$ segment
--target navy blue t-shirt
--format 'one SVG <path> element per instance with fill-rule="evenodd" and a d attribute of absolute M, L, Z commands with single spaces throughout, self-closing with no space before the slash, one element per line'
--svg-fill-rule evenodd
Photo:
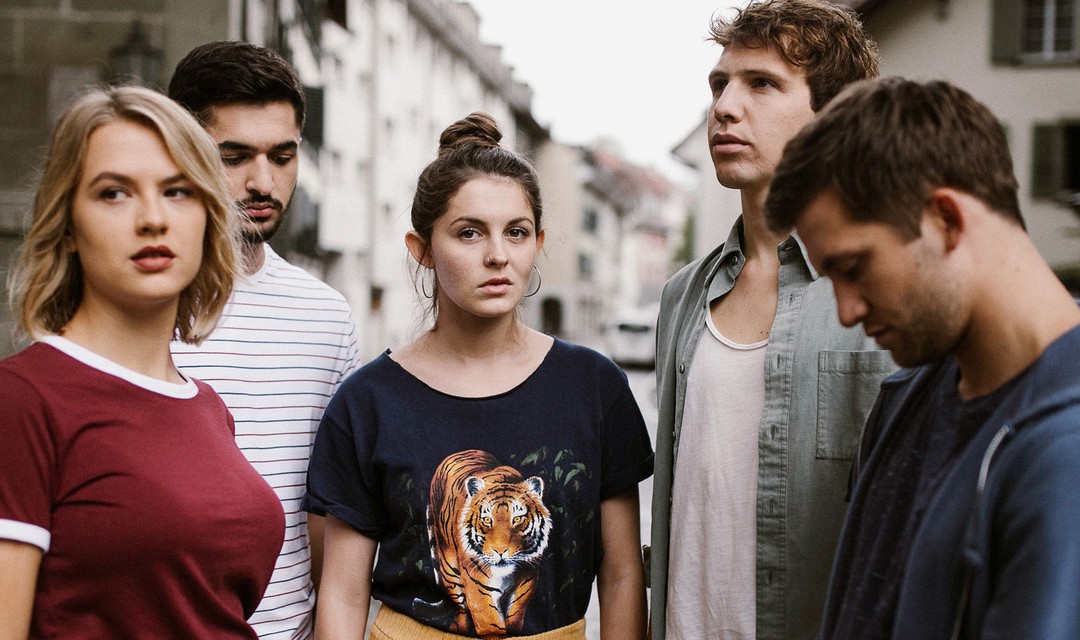
<path fill-rule="evenodd" d="M 313 446 L 304 508 L 319 515 L 329 514 L 379 542 L 372 587 L 373 598 L 425 624 L 464 635 L 533 635 L 571 624 L 584 616 L 601 558 L 600 502 L 636 485 L 652 473 L 653 453 L 644 421 L 621 369 L 593 350 L 556 340 L 540 366 L 515 389 L 488 398 L 462 398 L 431 389 L 383 353 L 345 381 L 328 406 Z"/>

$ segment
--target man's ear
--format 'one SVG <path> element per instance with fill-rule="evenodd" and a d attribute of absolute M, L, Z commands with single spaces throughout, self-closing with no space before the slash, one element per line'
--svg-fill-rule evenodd
<path fill-rule="evenodd" d="M 405 240 L 408 249 L 414 260 L 420 265 L 428 269 L 435 268 L 429 252 L 429 248 L 427 242 L 415 230 L 411 230 L 406 233 Z"/>
<path fill-rule="evenodd" d="M 931 191 L 928 208 L 925 215 L 930 217 L 929 222 L 938 229 L 945 241 L 945 250 L 950 251 L 955 249 L 963 235 L 968 231 L 968 217 L 970 213 L 967 206 L 970 197 L 963 193 L 954 189 L 945 187 L 940 187 Z"/>

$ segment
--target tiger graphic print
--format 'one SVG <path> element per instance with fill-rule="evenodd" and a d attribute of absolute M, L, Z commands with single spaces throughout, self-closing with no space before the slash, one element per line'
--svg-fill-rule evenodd
<path fill-rule="evenodd" d="M 534 592 L 539 563 L 547 547 L 552 527 L 551 515 L 543 502 L 544 482 L 538 475 L 523 479 L 518 470 L 501 464 L 492 454 L 479 450 L 467 450 L 447 456 L 439 465 L 432 479 L 427 514 L 427 525 L 436 581 L 444 588 L 449 598 L 451 619 L 448 628 L 452 632 L 487 638 L 501 638 L 521 631 L 527 606 Z M 435 614 L 441 607 L 418 600 L 413 603 L 417 613 Z"/>

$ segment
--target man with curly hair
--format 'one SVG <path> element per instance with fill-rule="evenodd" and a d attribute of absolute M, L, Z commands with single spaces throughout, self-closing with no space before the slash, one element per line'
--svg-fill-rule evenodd
<path fill-rule="evenodd" d="M 764 202 L 784 145 L 847 83 L 877 75 L 878 53 L 853 12 L 823 0 L 766 0 L 749 5 L 730 20 L 714 19 L 710 38 L 725 49 L 708 78 L 713 100 L 708 115 L 708 142 L 719 183 L 741 192 L 742 213 L 723 244 L 676 274 L 665 287 L 658 323 L 657 381 L 659 412 L 654 488 L 651 572 L 653 637 L 659 639 L 788 639 L 813 637 L 817 631 L 834 548 L 842 520 L 852 454 L 882 379 L 896 367 L 862 333 L 839 325 L 831 285 L 812 268 L 801 243 L 788 229 L 772 230 L 765 225 Z"/>

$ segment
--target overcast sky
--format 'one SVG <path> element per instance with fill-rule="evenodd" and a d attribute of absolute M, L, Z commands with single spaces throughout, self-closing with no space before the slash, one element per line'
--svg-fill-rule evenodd
<path fill-rule="evenodd" d="M 570 144 L 589 144 L 602 137 L 616 139 L 629 160 L 658 168 L 675 178 L 686 176 L 669 152 L 701 121 L 709 102 L 707 76 L 722 50 L 706 40 L 711 15 L 744 3 L 737 0 L 674 0 L 670 2 L 611 0 L 469 0 L 480 16 L 481 40 L 503 46 L 503 60 L 515 69 L 515 77 L 529 84 L 534 91 L 533 112 L 540 123 L 549 127 L 556 140 Z"/>

